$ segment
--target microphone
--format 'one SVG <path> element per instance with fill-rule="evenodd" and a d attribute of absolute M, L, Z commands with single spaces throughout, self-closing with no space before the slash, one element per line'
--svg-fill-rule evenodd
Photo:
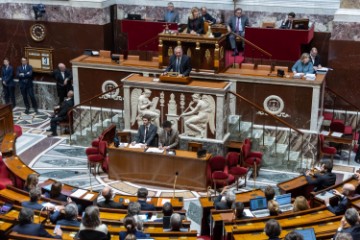
<path fill-rule="evenodd" d="M 175 191 L 176 183 L 178 175 L 178 172 L 176 171 L 174 180 L 173 191 L 173 198 L 175 198 Z"/>
<path fill-rule="evenodd" d="M 92 193 L 93 192 L 92 187 L 91 174 L 91 166 L 89 172 L 90 188 L 90 192 Z M 96 166 L 94 170 L 95 172 L 96 170 Z"/>

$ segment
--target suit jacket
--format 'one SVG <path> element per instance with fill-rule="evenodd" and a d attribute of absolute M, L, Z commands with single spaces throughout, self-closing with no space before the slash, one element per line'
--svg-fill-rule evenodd
<path fill-rule="evenodd" d="M 159 146 L 160 144 L 163 146 L 169 146 L 171 149 L 176 148 L 177 148 L 179 141 L 179 134 L 177 130 L 173 129 L 170 132 L 168 137 L 167 135 L 168 133 L 163 129 L 162 128 L 159 134 Z"/>
<path fill-rule="evenodd" d="M 284 20 L 281 24 L 280 28 L 283 29 L 291 29 L 292 27 L 292 23 L 288 20 L 287 19 L 284 23 Z"/>
<path fill-rule="evenodd" d="M 192 30 L 199 34 L 204 34 L 204 22 L 202 17 L 197 17 L 199 18 L 192 19 L 188 18 L 187 31 L 187 33 L 190 33 L 191 31 Z"/>
<path fill-rule="evenodd" d="M 18 67 L 17 66 L 16 76 L 19 80 L 19 84 L 20 88 L 23 88 L 32 86 L 32 77 L 33 73 L 32 66 L 27 64 L 26 66 L 25 64 L 25 70 L 22 65 Z M 22 72 L 24 75 L 19 76 Z"/>
<path fill-rule="evenodd" d="M 115 208 L 119 209 L 122 208 L 126 208 L 123 205 L 117 202 L 115 202 L 112 200 L 106 201 L 108 200 L 104 200 L 104 201 L 99 202 L 96 204 L 100 207 L 105 208 Z"/>
<path fill-rule="evenodd" d="M 222 197 L 222 195 L 220 195 L 215 199 L 214 203 L 215 205 L 215 209 L 220 210 L 224 210 L 231 209 L 231 203 L 230 205 L 226 202 L 221 201 Z"/>
<path fill-rule="evenodd" d="M 186 55 L 182 55 L 180 65 L 180 74 L 181 74 L 185 76 L 189 76 L 190 73 L 192 69 L 191 64 L 190 57 L 189 57 Z M 168 67 L 166 68 L 165 72 L 169 72 L 170 70 L 175 72 L 176 70 L 176 55 L 172 55 L 170 58 Z"/>
<path fill-rule="evenodd" d="M 7 87 L 15 86 L 15 83 L 13 79 L 13 67 L 9 65 L 7 68 L 7 70 L 5 66 L 2 67 L 1 74 L 3 83 L 5 83 Z"/>
<path fill-rule="evenodd" d="M 36 202 L 24 201 L 26 202 L 22 202 L 22 206 L 28 208 L 35 210 L 39 210 L 40 211 L 43 207 L 43 205 L 42 205 L 37 202 Z"/>
<path fill-rule="evenodd" d="M 141 206 L 141 210 L 144 210 L 142 211 L 146 210 L 155 211 L 156 209 L 154 206 L 154 205 L 148 203 L 144 200 L 138 200 L 138 202 L 139 202 Z"/>
<path fill-rule="evenodd" d="M 151 124 L 149 125 L 149 129 L 146 135 L 145 144 L 147 144 L 147 146 L 158 147 L 158 145 L 155 141 L 155 139 L 157 132 L 157 128 L 155 125 Z M 144 143 L 145 130 L 145 126 L 143 125 L 141 125 L 138 130 L 136 141 L 138 143 Z"/>
<path fill-rule="evenodd" d="M 81 223 L 79 221 L 75 220 L 72 220 L 62 219 L 57 221 L 56 220 L 56 225 L 67 226 L 81 227 L 80 226 Z"/>
<path fill-rule="evenodd" d="M 314 62 L 311 57 L 310 55 L 310 61 L 312 62 L 313 66 L 317 67 L 317 66 L 321 64 L 320 61 L 320 56 L 318 55 L 316 55 L 314 59 Z"/>
<path fill-rule="evenodd" d="M 206 13 L 206 14 L 202 16 L 204 21 L 209 21 L 213 24 L 217 23 L 216 22 L 216 19 L 212 17 L 209 13 Z"/>
<path fill-rule="evenodd" d="M 64 79 L 63 77 L 60 70 L 58 69 L 56 69 L 55 71 L 54 69 L 53 76 L 56 81 L 57 87 L 62 87 L 64 86 L 64 82 L 67 77 L 69 80 L 67 84 L 70 84 L 71 86 L 72 76 L 71 72 L 67 69 L 65 70 L 64 75 Z"/>
<path fill-rule="evenodd" d="M 45 192 L 44 196 L 47 198 L 49 198 L 60 201 L 66 202 L 67 200 L 67 196 L 60 193 L 60 195 L 56 197 L 51 198 L 50 193 L 51 192 Z"/>
<path fill-rule="evenodd" d="M 74 106 L 74 98 L 69 98 L 71 99 L 67 99 L 63 101 L 59 110 L 57 114 L 55 115 L 58 117 L 62 117 L 63 119 L 67 119 L 67 114 L 70 109 Z"/>
<path fill-rule="evenodd" d="M 61 236 L 54 236 L 50 234 L 45 230 L 43 225 L 41 224 L 30 223 L 28 224 L 16 225 L 12 230 L 17 233 L 22 234 L 28 235 L 41 237 L 54 238 L 61 239 Z"/>
<path fill-rule="evenodd" d="M 352 239 L 360 239 L 360 225 L 358 224 L 355 225 L 349 228 L 345 229 L 342 231 L 341 232 L 346 233 L 350 233 L 352 237 Z M 340 233 L 338 232 L 334 235 L 333 239 L 335 239 L 337 234 Z"/>
<path fill-rule="evenodd" d="M 179 23 L 179 13 L 176 11 L 171 11 L 173 12 L 166 11 L 164 17 L 164 21 L 167 22 L 174 22 Z"/>
<path fill-rule="evenodd" d="M 136 238 L 137 239 L 141 239 L 150 237 L 148 235 L 142 232 L 138 231 L 135 230 L 134 234 Z M 127 232 L 126 231 L 122 231 L 120 232 L 119 233 L 119 238 L 120 240 L 124 240 L 126 238 L 127 234 Z"/>
<path fill-rule="evenodd" d="M 348 206 L 349 201 L 347 197 L 345 195 L 344 197 L 339 200 L 341 201 L 339 201 L 337 206 L 328 206 L 329 211 L 330 211 L 335 214 L 338 215 L 343 215 L 345 212 Z"/>
<path fill-rule="evenodd" d="M 335 184 L 336 180 L 336 174 L 327 172 L 323 174 L 316 174 L 314 175 L 314 179 L 311 178 L 311 176 L 306 176 L 308 183 L 314 185 L 314 190 L 315 192 L 326 188 L 331 186 Z"/>
<path fill-rule="evenodd" d="M 236 26 L 237 18 L 236 16 L 232 16 L 229 20 L 228 22 L 228 26 L 230 27 L 232 32 L 236 32 Z M 245 31 L 245 27 L 248 26 L 250 26 L 249 21 L 247 16 L 243 15 L 239 18 L 241 18 L 241 23 L 243 31 Z"/>

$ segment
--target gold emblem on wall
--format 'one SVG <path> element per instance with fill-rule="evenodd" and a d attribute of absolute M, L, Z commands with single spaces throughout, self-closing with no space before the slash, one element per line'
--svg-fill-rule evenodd
<path fill-rule="evenodd" d="M 168 55 L 169 57 L 173 55 L 173 49 L 174 48 L 170 47 L 168 49 Z"/>
<path fill-rule="evenodd" d="M 37 42 L 40 42 L 44 40 L 46 36 L 46 29 L 45 25 L 36 23 L 36 24 L 31 25 L 30 30 L 30 34 L 32 39 Z"/>
<path fill-rule="evenodd" d="M 210 63 L 211 59 L 211 54 L 209 49 L 206 49 L 205 53 L 205 57 L 208 64 Z"/>
<path fill-rule="evenodd" d="M 224 56 L 224 49 L 223 45 L 220 49 L 220 58 L 221 60 Z"/>
<path fill-rule="evenodd" d="M 191 49 L 189 48 L 188 47 L 186 55 L 190 57 L 191 57 Z"/>

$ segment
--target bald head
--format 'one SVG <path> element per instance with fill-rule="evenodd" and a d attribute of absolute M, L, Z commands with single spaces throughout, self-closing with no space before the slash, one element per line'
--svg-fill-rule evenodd
<path fill-rule="evenodd" d="M 347 183 L 345 185 L 344 183 L 343 189 L 343 193 L 345 196 L 349 196 L 353 195 L 353 194 L 355 191 L 355 186 L 353 184 Z"/>
<path fill-rule="evenodd" d="M 67 94 L 68 99 L 69 98 L 72 98 L 74 95 L 74 93 L 71 89 Z"/>
<path fill-rule="evenodd" d="M 102 195 L 106 200 L 110 200 L 112 197 L 112 189 L 108 187 L 104 187 L 106 188 L 103 188 L 102 193 Z"/>
<path fill-rule="evenodd" d="M 60 71 L 65 71 L 66 69 L 66 68 L 65 64 L 61 63 L 60 64 L 59 62 L 58 67 Z"/>

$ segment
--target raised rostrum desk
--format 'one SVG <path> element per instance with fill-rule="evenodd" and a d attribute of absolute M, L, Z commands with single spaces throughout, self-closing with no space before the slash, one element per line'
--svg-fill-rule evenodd
<path fill-rule="evenodd" d="M 310 196 L 310 192 L 313 190 L 313 186 L 308 184 L 308 183 L 305 176 L 300 176 L 295 178 L 294 178 L 284 182 L 277 184 L 281 194 L 290 193 L 291 193 L 292 198 L 294 198 L 298 196 L 303 196 L 307 198 Z"/>
<path fill-rule="evenodd" d="M 175 175 L 178 171 L 178 175 L 176 187 L 182 189 L 204 190 L 208 187 L 207 176 L 207 167 L 208 161 L 211 155 L 207 154 L 204 158 L 197 158 L 197 153 L 183 150 L 176 150 L 176 155 L 166 155 L 165 152 L 161 154 L 144 152 L 144 149 L 125 147 L 127 148 L 117 148 L 112 144 L 108 147 L 109 157 L 109 179 L 119 179 L 129 181 L 171 187 L 173 187 Z"/>

